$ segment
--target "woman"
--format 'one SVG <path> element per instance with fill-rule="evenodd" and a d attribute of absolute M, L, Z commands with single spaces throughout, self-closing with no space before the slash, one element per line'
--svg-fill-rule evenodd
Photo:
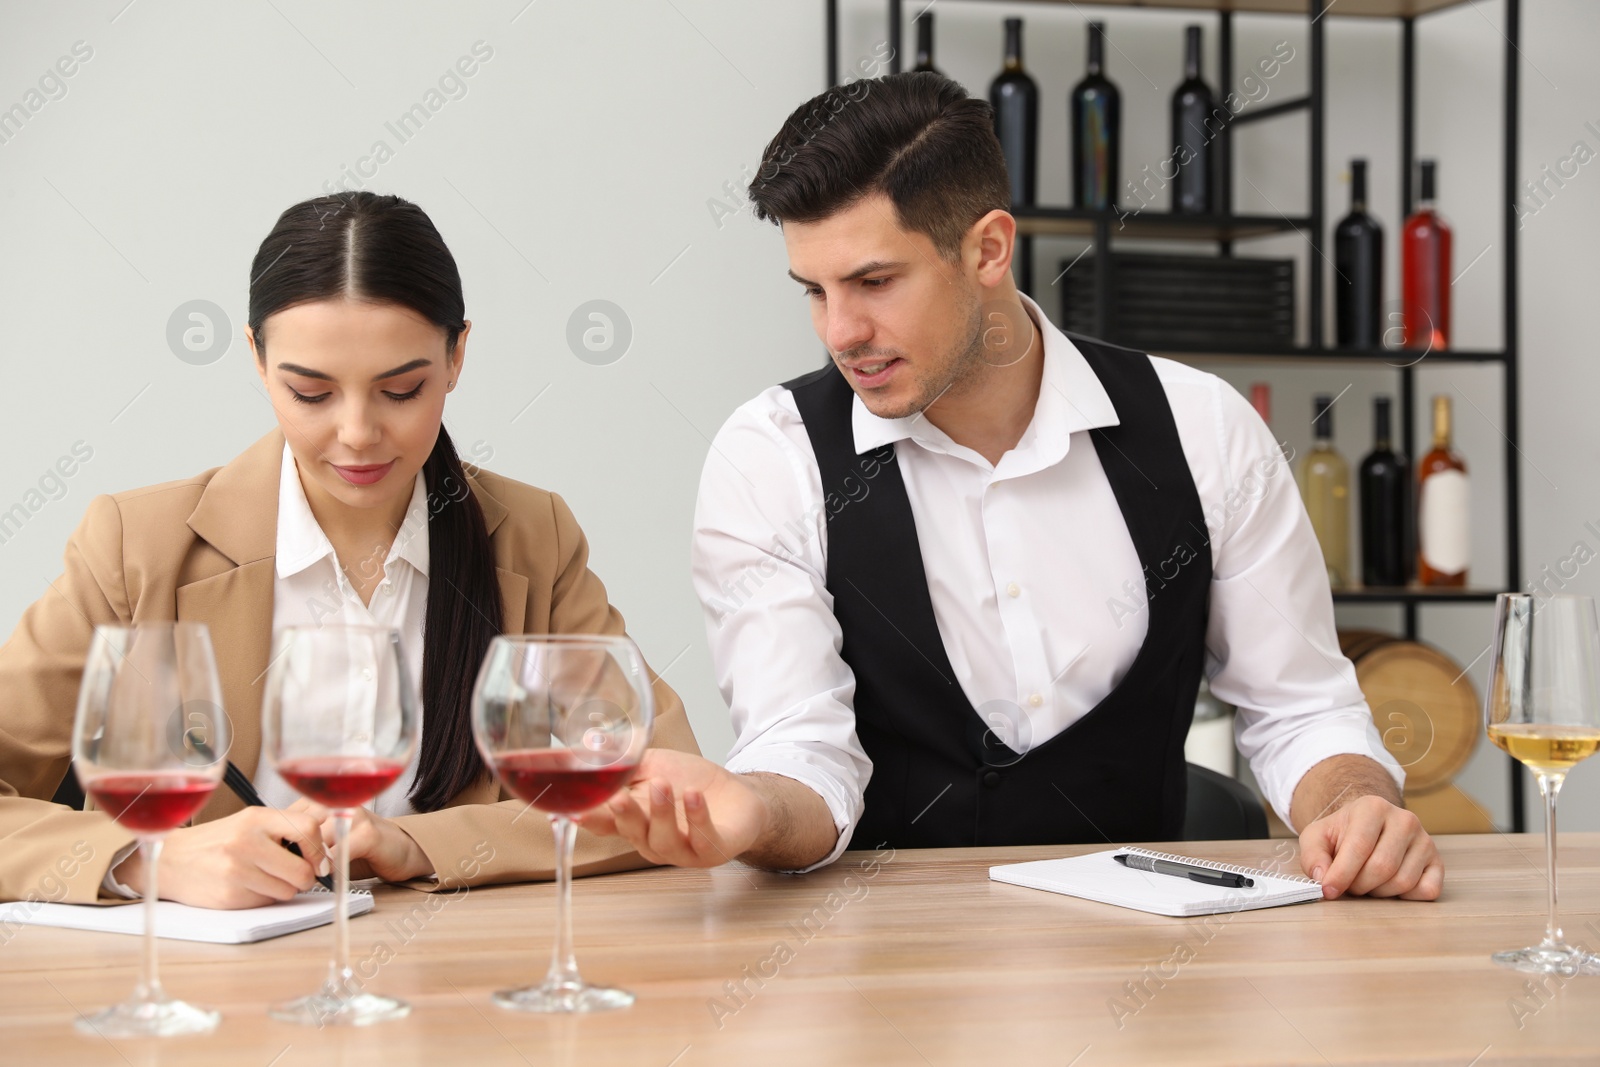
<path fill-rule="evenodd" d="M 551 877 L 553 849 L 540 817 L 516 822 L 527 807 L 500 790 L 472 741 L 468 706 L 476 672 L 491 639 L 501 632 L 624 632 L 623 622 L 587 563 L 586 539 L 561 497 L 479 469 L 465 470 L 441 422 L 445 396 L 460 380 L 469 330 L 456 263 L 424 211 L 399 197 L 345 191 L 289 207 L 263 242 L 252 266 L 247 338 L 279 425 L 230 463 L 185 480 L 95 499 L 66 547 L 64 575 L 26 613 L 0 654 L 0 690 L 8 701 L 0 734 L 0 900 L 49 899 L 81 903 L 131 898 L 142 890 L 144 874 L 130 834 L 100 812 L 80 811 L 49 801 L 69 769 L 70 733 L 82 667 L 95 624 L 181 619 L 209 624 L 234 737 L 230 755 L 270 805 L 250 809 L 220 788 L 194 822 L 165 839 L 158 885 L 163 898 L 209 907 L 249 907 L 281 900 L 313 885 L 333 837 L 327 811 L 292 794 L 260 758 L 260 705 L 271 636 L 281 626 L 328 621 L 392 626 L 399 630 L 423 708 L 419 755 L 402 779 L 356 819 L 350 839 L 353 872 L 426 889 Z M 655 745 L 698 753 L 681 701 L 655 676 Z M 577 874 L 644 866 L 622 840 L 579 834 Z M 299 844 L 303 859 L 281 846 L 286 838 Z"/>

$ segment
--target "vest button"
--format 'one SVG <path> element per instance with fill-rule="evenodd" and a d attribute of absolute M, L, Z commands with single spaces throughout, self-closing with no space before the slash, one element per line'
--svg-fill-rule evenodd
<path fill-rule="evenodd" d="M 990 770 L 982 775 L 982 782 L 984 786 L 991 788 L 997 787 L 1003 780 L 1003 775 L 994 770 Z"/>

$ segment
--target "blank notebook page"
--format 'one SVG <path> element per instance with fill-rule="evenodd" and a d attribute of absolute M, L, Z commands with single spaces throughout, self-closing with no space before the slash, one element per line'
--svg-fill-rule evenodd
<path fill-rule="evenodd" d="M 1073 857 L 990 867 L 990 879 L 1029 888 L 1045 890 L 1122 907 L 1171 916 L 1188 916 L 1254 909 L 1321 900 L 1322 887 L 1308 878 L 1130 847 Z M 1139 855 L 1176 861 L 1214 870 L 1242 874 L 1254 880 L 1253 887 L 1238 889 L 1213 886 L 1170 875 L 1130 869 L 1114 861 L 1116 855 Z"/>
<path fill-rule="evenodd" d="M 219 943 L 249 943 L 333 922 L 335 898 L 331 892 L 318 886 L 289 900 L 255 908 L 237 909 L 208 909 L 165 900 L 155 902 L 157 937 Z M 144 934 L 144 905 L 140 903 L 112 906 L 20 902 L 0 905 L 0 923 L 12 922 L 102 932 Z M 375 903 L 370 891 L 354 889 L 347 894 L 348 913 L 352 917 L 371 911 Z"/>

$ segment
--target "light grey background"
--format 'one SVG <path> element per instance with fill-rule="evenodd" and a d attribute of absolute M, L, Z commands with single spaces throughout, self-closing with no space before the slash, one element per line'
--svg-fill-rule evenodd
<path fill-rule="evenodd" d="M 302 0 L 0 4 L 0 109 L 21 102 L 79 41 L 92 52 L 0 146 L 0 325 L 7 400 L 0 426 L 0 508 L 43 502 L 0 546 L 0 626 L 6 631 L 60 570 L 61 547 L 93 495 L 186 476 L 226 462 L 273 425 L 242 340 L 250 259 L 280 211 L 353 173 L 381 139 L 393 156 L 347 184 L 403 195 L 429 211 L 459 261 L 474 331 L 446 420 L 460 447 L 496 470 L 564 494 L 590 535 L 593 562 L 650 660 L 683 695 L 705 752 L 720 759 L 732 741 L 686 569 L 694 492 L 710 437 L 738 403 L 823 359 L 776 229 L 752 221 L 737 195 L 784 116 L 824 85 L 821 0 L 560 0 L 322 5 Z M 1600 379 L 1592 336 L 1600 165 L 1585 165 L 1522 226 L 1524 573 L 1566 557 L 1600 514 L 1593 415 Z M 980 95 L 999 66 L 1002 17 L 1027 18 L 1026 62 L 1042 86 L 1041 187 L 1048 202 L 1066 200 L 1066 92 L 1082 73 L 1085 18 L 1108 22 L 1110 75 L 1124 92 L 1125 175 L 1165 158 L 1167 96 L 1180 77 L 1182 26 L 1207 25 L 1207 78 L 1215 88 L 1215 17 L 1114 8 L 939 1 L 938 65 Z M 1457 345 L 1500 346 L 1500 0 L 1476 0 L 1418 23 L 1418 153 L 1439 158 L 1442 209 L 1455 227 Z M 1328 16 L 1328 178 L 1330 222 L 1345 211 L 1347 158 L 1370 158 L 1374 208 L 1389 238 L 1385 285 L 1398 308 L 1398 24 Z M 1600 73 L 1600 8 L 1590 0 L 1529 0 L 1524 5 L 1522 175 L 1533 178 L 1583 143 L 1600 152 Z M 1501 393 L 1498 368 L 1423 367 L 1418 418 L 1435 390 L 1455 394 L 1458 443 L 1474 476 L 1472 575 L 1479 582 L 1503 582 Z M 1397 387 L 1382 368 L 1213 366 L 1234 385 L 1271 381 L 1276 429 L 1298 450 L 1308 447 L 1310 395 L 1347 389 L 1336 409 L 1337 445 L 1354 466 L 1370 445 L 1371 396 Z M 1238 137 L 1237 210 L 1305 213 L 1304 116 L 1258 124 Z M 1265 87 L 1267 103 L 1301 94 L 1310 65 L 1304 18 L 1241 16 L 1236 21 L 1238 71 L 1286 40 L 1297 53 Z M 571 313 L 593 299 L 621 306 L 633 328 L 626 355 L 605 365 L 577 359 L 565 340 Z M 223 308 L 233 340 L 220 359 L 200 366 L 177 358 L 165 340 L 173 311 L 195 299 Z M 1491 608 L 1426 607 L 1423 634 L 1466 664 L 1486 647 Z M 887 33 L 878 0 L 844 0 L 842 72 L 869 58 Z M 1505 822 L 1504 760 L 1485 743 L 1460 782 Z M 1564 827 L 1600 828 L 1600 777 L 1580 767 L 1563 798 Z M 1303 287 L 1307 244 L 1292 235 L 1240 245 L 1242 254 L 1299 255 Z M 478 41 L 493 51 L 472 75 L 425 96 Z M 1039 278 L 1047 283 L 1081 244 L 1039 241 Z M 1398 627 L 1398 609 L 1340 608 L 1342 624 Z M 404 143 L 388 126 L 419 101 L 437 109 Z M 60 483 L 40 479 L 80 441 L 93 455 Z M 1568 588 L 1600 595 L 1599 568 L 1587 567 Z"/>

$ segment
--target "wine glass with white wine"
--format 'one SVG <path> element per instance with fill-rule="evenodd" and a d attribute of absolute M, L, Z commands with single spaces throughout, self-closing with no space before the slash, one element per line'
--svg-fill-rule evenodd
<path fill-rule="evenodd" d="M 1561 594 L 1540 600 L 1529 594 L 1502 593 L 1497 597 L 1493 652 L 1484 709 L 1490 740 L 1534 772 L 1545 802 L 1548 897 L 1548 922 L 1544 940 L 1537 945 L 1493 954 L 1495 963 L 1534 973 L 1600 974 L 1600 958 L 1567 942 L 1557 920 L 1556 798 L 1569 770 L 1600 749 L 1600 624 L 1592 597 Z"/>

